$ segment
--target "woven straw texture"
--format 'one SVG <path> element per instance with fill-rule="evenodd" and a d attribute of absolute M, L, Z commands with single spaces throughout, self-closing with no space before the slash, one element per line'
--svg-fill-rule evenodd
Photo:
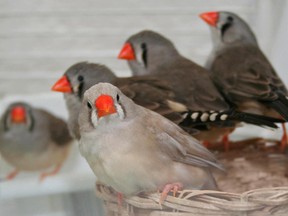
<path fill-rule="evenodd" d="M 232 143 L 230 152 L 222 152 L 223 145 L 211 146 L 214 150 L 219 160 L 226 168 L 226 173 L 214 173 L 216 180 L 221 191 L 226 192 L 201 190 L 186 190 L 178 192 L 175 197 L 170 194 L 160 207 L 159 203 L 160 195 L 159 193 L 141 195 L 127 198 L 123 200 L 122 205 L 118 205 L 117 194 L 112 190 L 102 185 L 97 185 L 97 196 L 103 200 L 107 216 L 203 216 L 266 216 L 288 216 L 288 155 L 279 151 L 279 141 L 275 140 L 266 140 L 258 138 L 254 139 Z M 268 146 L 265 144 L 269 142 Z"/>
<path fill-rule="evenodd" d="M 284 216 L 288 216 L 288 187 L 283 187 L 260 189 L 253 190 L 240 194 L 214 191 L 196 190 L 188 190 L 180 191 L 175 197 L 170 195 L 166 199 L 161 206 L 159 205 L 160 193 L 149 194 L 142 197 L 138 196 L 131 197 L 123 200 L 122 207 L 119 206 L 117 202 L 117 195 L 111 190 L 103 186 L 100 186 L 97 191 L 97 196 L 104 200 L 107 215 L 112 216 L 171 216 L 209 216 L 207 215 L 224 216 L 228 215 L 235 216 L 242 216 L 246 215 L 257 216 L 266 216 L 271 215 Z"/>

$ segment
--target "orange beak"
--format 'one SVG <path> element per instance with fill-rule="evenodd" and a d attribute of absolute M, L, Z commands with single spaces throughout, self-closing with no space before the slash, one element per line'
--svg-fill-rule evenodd
<path fill-rule="evenodd" d="M 207 13 L 203 13 L 199 15 L 200 17 L 201 18 L 207 23 L 211 26 L 214 26 L 214 28 L 217 24 L 219 17 L 219 13 L 217 12 L 205 12 Z"/>
<path fill-rule="evenodd" d="M 72 91 L 72 89 L 69 81 L 65 75 L 63 76 L 53 85 L 51 89 L 52 91 L 56 91 L 66 93 L 71 93 Z"/>
<path fill-rule="evenodd" d="M 26 111 L 24 107 L 20 106 L 16 106 L 14 107 L 13 107 L 10 114 L 11 116 L 11 121 L 14 123 L 25 123 L 26 121 Z"/>
<path fill-rule="evenodd" d="M 108 95 L 101 95 L 96 99 L 95 104 L 96 109 L 97 107 L 98 118 L 115 113 L 116 113 L 116 109 L 114 105 L 114 102 L 112 97 Z"/>
<path fill-rule="evenodd" d="M 135 57 L 134 51 L 130 43 L 125 43 L 123 47 L 118 56 L 118 59 L 133 60 L 137 59 Z"/>

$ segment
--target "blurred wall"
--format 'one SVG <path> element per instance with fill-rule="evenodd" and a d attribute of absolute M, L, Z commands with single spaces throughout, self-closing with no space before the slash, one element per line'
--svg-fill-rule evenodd
<path fill-rule="evenodd" d="M 281 30 L 280 21 L 285 18 L 282 14 L 286 4 L 286 0 L 216 0 L 182 0 L 178 1 L 172 0 L 124 0 L 118 1 L 102 0 L 0 0 L 0 95 L 11 93 L 28 93 L 48 91 L 57 78 L 71 65 L 80 61 L 90 61 L 106 64 L 120 76 L 130 75 L 130 73 L 125 61 L 116 60 L 117 55 L 128 36 L 143 29 L 152 29 L 164 34 L 173 41 L 182 54 L 203 65 L 211 47 L 210 37 L 207 25 L 197 17 L 199 13 L 212 10 L 225 10 L 232 11 L 240 15 L 251 24 L 257 35 L 261 45 L 268 55 L 279 55 L 281 48 L 281 43 L 274 41 L 286 39 L 275 35 Z M 278 65 L 277 59 L 272 58 Z M 275 49 L 275 44 L 279 47 L 279 49 Z"/>

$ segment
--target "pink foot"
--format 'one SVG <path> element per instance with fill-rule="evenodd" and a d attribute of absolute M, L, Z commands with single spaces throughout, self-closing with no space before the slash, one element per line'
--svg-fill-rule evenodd
<path fill-rule="evenodd" d="M 62 164 L 60 164 L 56 166 L 52 171 L 43 173 L 40 175 L 39 180 L 41 182 L 43 182 L 47 177 L 56 175 L 60 170 L 62 166 Z"/>
<path fill-rule="evenodd" d="M 176 196 L 176 193 L 180 190 L 182 190 L 183 186 L 181 183 L 174 183 L 170 184 L 166 184 L 163 189 L 161 195 L 159 203 L 161 205 L 163 202 L 167 197 L 169 192 L 171 191 L 173 192 L 173 196 Z"/>
<path fill-rule="evenodd" d="M 223 136 L 222 141 L 222 142 L 224 145 L 225 152 L 228 152 L 230 148 L 229 135 L 227 134 Z"/>
<path fill-rule="evenodd" d="M 118 204 L 118 208 L 121 209 L 123 204 L 123 194 L 118 192 L 117 193 L 117 198 Z"/>
<path fill-rule="evenodd" d="M 19 173 L 19 171 L 18 170 L 14 170 L 14 171 L 8 174 L 5 179 L 6 180 L 8 181 L 14 179 Z"/>
<path fill-rule="evenodd" d="M 280 148 L 281 152 L 284 152 L 286 147 L 287 147 L 287 136 L 286 127 L 284 123 L 282 123 L 283 132 L 283 136 L 282 136 Z"/>
<path fill-rule="evenodd" d="M 203 141 L 202 145 L 203 143 L 203 147 L 204 146 L 207 148 L 209 148 L 210 144 L 208 141 Z"/>

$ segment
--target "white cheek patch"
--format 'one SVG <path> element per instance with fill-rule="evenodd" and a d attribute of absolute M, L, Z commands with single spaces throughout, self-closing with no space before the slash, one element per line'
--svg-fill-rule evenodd
<path fill-rule="evenodd" d="M 94 127 L 97 127 L 98 123 L 98 119 L 97 114 L 95 111 L 92 111 L 91 116 L 91 121 Z"/>
<path fill-rule="evenodd" d="M 140 66 L 145 67 L 145 65 L 142 58 L 142 50 L 137 52 L 136 53 L 136 59 Z"/>
<path fill-rule="evenodd" d="M 121 105 L 117 104 L 115 104 L 115 105 L 118 115 L 121 120 L 123 120 L 125 116 L 124 110 L 122 109 Z"/>

